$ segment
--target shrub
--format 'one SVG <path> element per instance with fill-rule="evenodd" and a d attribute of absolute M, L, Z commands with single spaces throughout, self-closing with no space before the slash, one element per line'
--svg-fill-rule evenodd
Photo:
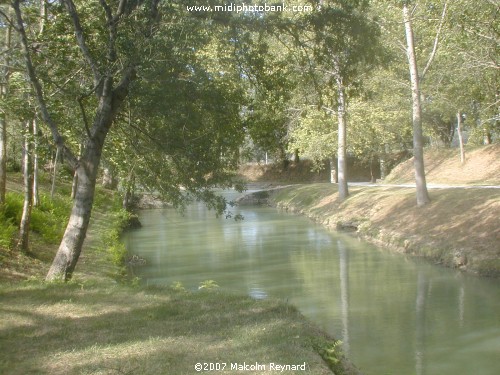
<path fill-rule="evenodd" d="M 42 194 L 40 197 L 40 205 L 32 210 L 31 225 L 31 230 L 40 234 L 47 243 L 56 244 L 60 242 L 67 224 L 71 210 L 71 202 L 70 198 L 64 198 L 56 195 L 52 200 L 49 195 Z"/>
<path fill-rule="evenodd" d="M 12 244 L 13 237 L 17 230 L 17 228 L 14 224 L 12 218 L 7 217 L 5 213 L 5 205 L 0 208 L 0 247 L 5 248 L 10 248 Z"/>
<path fill-rule="evenodd" d="M 61 241 L 69 216 L 71 209 L 71 200 L 68 198 L 64 198 L 57 196 L 52 199 L 47 194 L 40 194 L 40 205 L 37 207 L 33 207 L 31 216 L 30 229 L 34 232 L 40 234 L 46 243 L 55 244 Z M 2 243 L 5 243 L 7 234 L 15 232 L 19 226 L 21 220 L 24 198 L 22 194 L 10 192 L 6 194 L 6 203 L 2 208 L 0 221 L 8 225 L 2 225 Z"/>

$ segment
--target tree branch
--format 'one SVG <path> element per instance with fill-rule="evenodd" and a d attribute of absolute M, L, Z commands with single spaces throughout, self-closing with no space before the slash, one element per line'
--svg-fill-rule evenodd
<path fill-rule="evenodd" d="M 439 42 L 439 39 L 446 16 L 448 1 L 446 1 L 444 5 L 443 10 L 438 28 L 435 38 L 434 42 L 433 49 L 429 57 L 429 59 L 426 65 L 421 74 L 420 79 L 423 80 L 433 61 L 435 57 L 437 50 Z"/>
<path fill-rule="evenodd" d="M 76 169 L 78 166 L 78 160 L 70 149 L 66 147 L 64 140 L 59 131 L 57 125 L 52 118 L 48 110 L 44 97 L 42 88 L 35 71 L 29 50 L 28 41 L 20 8 L 20 0 L 15 0 L 11 4 L 16 14 L 16 23 L 15 27 L 21 38 L 22 53 L 24 58 L 27 72 L 31 83 L 34 89 L 37 100 L 39 105 L 42 118 L 48 125 L 55 143 L 58 148 L 61 148 L 67 161 L 72 168 Z"/>
<path fill-rule="evenodd" d="M 84 124 L 87 135 L 89 139 L 93 139 L 91 135 L 85 110 L 83 103 L 84 96 L 80 96 L 77 100 L 79 104 L 81 111 Z"/>
<path fill-rule="evenodd" d="M 92 57 L 89 50 L 87 46 L 82 27 L 81 26 L 79 16 L 75 6 L 72 0 L 63 0 L 66 6 L 66 8 L 73 22 L 77 43 L 82 53 L 84 58 L 91 69 L 94 77 L 94 84 L 96 87 L 101 78 L 101 75 L 98 68 L 96 63 Z"/>
<path fill-rule="evenodd" d="M 7 24 L 8 24 L 12 27 L 15 27 L 15 25 L 12 19 L 0 9 L 0 15 L 4 17 Z"/>

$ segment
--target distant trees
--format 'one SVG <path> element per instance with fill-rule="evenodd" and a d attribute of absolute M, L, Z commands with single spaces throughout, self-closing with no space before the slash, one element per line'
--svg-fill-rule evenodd
<path fill-rule="evenodd" d="M 497 51 L 499 36 L 494 17 L 498 16 L 499 6 L 490 0 L 475 2 L 466 0 L 449 2 L 444 0 L 430 2 L 422 0 L 409 1 L 398 1 L 370 2 L 370 8 L 364 8 L 364 15 L 380 26 L 381 64 L 368 74 L 362 70 L 358 70 L 354 88 L 362 88 L 354 98 L 349 90 L 348 112 L 347 151 L 365 160 L 379 160 L 383 172 L 389 154 L 413 148 L 415 157 L 418 192 L 417 203 L 422 205 L 428 202 L 423 161 L 423 147 L 427 144 L 450 146 L 456 132 L 458 111 L 462 112 L 465 122 L 460 125 L 467 127 L 470 142 L 476 143 L 489 142 L 499 134 L 498 117 L 498 55 Z M 292 147 L 299 147 L 304 155 L 317 159 L 328 159 L 327 148 L 336 149 L 332 143 L 341 139 L 335 130 L 329 129 L 326 120 L 314 108 L 310 108 L 292 127 L 290 153 Z M 406 14 L 406 26 L 410 25 L 414 40 L 412 59 L 408 59 L 408 50 L 403 9 Z M 309 83 L 309 87 L 316 85 L 324 90 L 327 85 L 326 81 L 319 78 Z M 413 81 L 409 73 L 410 62 L 413 66 Z M 331 107 L 330 113 L 336 115 L 338 111 Z M 318 64 L 318 59 L 311 59 L 312 64 Z"/>

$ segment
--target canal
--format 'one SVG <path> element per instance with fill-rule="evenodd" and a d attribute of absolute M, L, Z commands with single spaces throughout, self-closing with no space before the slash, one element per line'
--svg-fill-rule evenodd
<path fill-rule="evenodd" d="M 237 207 L 232 210 L 244 216 L 243 222 L 216 217 L 201 204 L 189 206 L 183 216 L 173 209 L 143 210 L 139 216 L 144 228 L 129 232 L 125 239 L 129 252 L 147 259 L 147 265 L 136 269 L 136 273 L 148 284 L 170 285 L 178 281 L 188 289 L 196 290 L 201 282 L 213 279 L 223 290 L 247 294 L 257 299 L 272 297 L 283 299 L 294 305 L 313 322 L 343 342 L 343 351 L 365 375 L 437 374 L 442 375 L 470 374 L 479 375 L 497 375 L 500 370 L 500 286 L 499 280 L 483 279 L 383 250 L 351 237 L 331 232 L 303 217 L 282 213 L 270 207 Z"/>

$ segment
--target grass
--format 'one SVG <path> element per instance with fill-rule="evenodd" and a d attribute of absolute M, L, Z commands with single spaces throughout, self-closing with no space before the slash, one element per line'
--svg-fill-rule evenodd
<path fill-rule="evenodd" d="M 159 289 L 74 281 L 66 285 L 29 282 L 13 286 L 1 285 L 0 294 L 2 301 L 0 326 L 2 359 L 0 363 L 0 373 L 8 374 L 195 374 L 195 363 L 228 363 L 268 363 L 297 364 L 306 362 L 309 373 L 318 374 L 331 373 L 326 364 L 312 348 L 319 343 L 327 343 L 328 339 L 306 322 L 294 308 L 276 300 L 256 301 L 249 298 L 210 291 L 191 293 L 175 288 Z"/>
<path fill-rule="evenodd" d="M 306 363 L 308 373 L 315 374 L 341 373 L 356 374 L 356 370 L 343 358 L 335 340 L 314 327 L 292 306 L 278 300 L 257 301 L 247 297 L 218 292 L 214 281 L 199 281 L 205 287 L 196 292 L 188 292 L 179 284 L 164 288 L 142 286 L 137 281 L 124 278 L 124 269 L 121 263 L 125 254 L 123 245 L 119 241 L 119 234 L 123 227 L 124 213 L 119 210 L 112 192 L 98 188 L 98 203 L 94 211 L 82 254 L 72 280 L 67 283 L 45 283 L 43 279 L 57 247 L 39 233 L 32 233 L 31 255 L 25 255 L 0 245 L 0 374 L 196 374 L 195 363 L 226 363 L 225 373 L 235 373 L 230 364 L 263 364 L 265 371 L 244 371 L 258 374 L 277 373 L 270 369 L 269 363 L 290 365 Z M 11 180 L 9 185 L 15 189 L 20 186 Z M 304 373 L 300 370 L 285 373 Z"/>

